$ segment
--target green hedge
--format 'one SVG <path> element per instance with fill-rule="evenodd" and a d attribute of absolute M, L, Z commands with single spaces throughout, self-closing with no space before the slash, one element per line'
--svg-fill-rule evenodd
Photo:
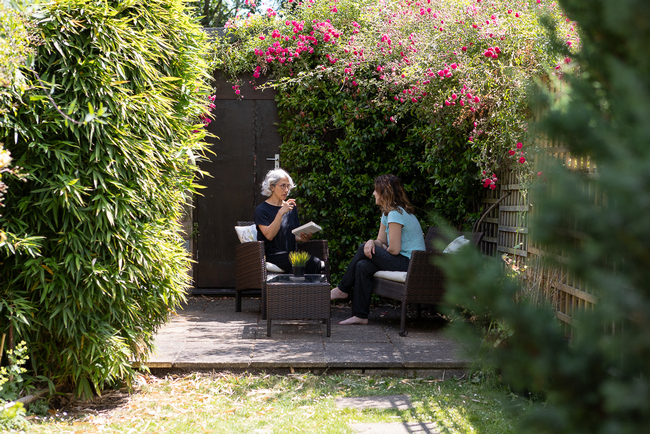
<path fill-rule="evenodd" d="M 372 108 L 372 94 L 361 93 L 353 97 L 322 81 L 312 87 L 298 87 L 278 98 L 281 122 L 280 131 L 283 137 L 282 161 L 296 179 L 297 187 L 291 194 L 299 200 L 303 221 L 317 221 L 324 229 L 321 236 L 327 240 L 333 260 L 335 273 L 339 272 L 361 240 L 377 237 L 379 212 L 373 198 L 374 178 L 380 174 L 393 173 L 401 178 L 423 226 L 432 223 L 436 215 L 467 226 L 468 216 L 477 213 L 481 190 L 476 187 L 471 159 L 463 157 L 469 148 L 461 138 L 446 147 L 456 151 L 447 157 L 428 153 L 428 143 L 416 131 L 405 126 L 417 121 L 410 114 L 399 124 L 385 122 L 386 114 Z M 465 203 L 468 198 L 474 198 L 474 205 Z"/>
<path fill-rule="evenodd" d="M 33 65 L 23 71 L 33 86 L 21 97 L 15 94 L 11 109 L 0 122 L 0 138 L 11 151 L 15 163 L 30 175 L 25 183 L 7 178 L 6 208 L 0 224 L 7 233 L 7 241 L 1 244 L 3 255 L 0 265 L 0 322 L 3 332 L 12 325 L 16 340 L 24 339 L 32 353 L 33 368 L 59 385 L 76 387 L 76 393 L 90 395 L 108 383 L 131 378 L 131 362 L 140 360 L 152 350 L 153 334 L 184 298 L 187 286 L 189 261 L 180 233 L 179 217 L 195 186 L 196 163 L 205 148 L 199 119 L 207 106 L 207 41 L 201 29 L 185 13 L 182 1 L 93 1 L 69 0 L 45 4 L 30 17 L 41 38 Z M 41 238 L 35 250 L 21 252 L 19 240 L 24 237 Z"/>

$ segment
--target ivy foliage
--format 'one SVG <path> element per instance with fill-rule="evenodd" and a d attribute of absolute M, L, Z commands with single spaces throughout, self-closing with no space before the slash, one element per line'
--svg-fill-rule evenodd
<path fill-rule="evenodd" d="M 650 155 L 647 115 L 650 111 L 650 51 L 647 42 L 650 38 L 650 6 L 647 2 L 631 0 L 597 0 L 587 4 L 578 0 L 559 0 L 569 17 L 580 22 L 583 31 L 582 48 L 575 60 L 580 70 L 565 73 L 560 95 L 541 95 L 547 109 L 538 126 L 549 138 L 567 146 L 573 158 L 585 157 L 598 176 L 589 176 L 549 161 L 543 170 L 546 181 L 534 191 L 536 215 L 532 222 L 531 237 L 549 253 L 549 262 L 570 282 L 579 282 L 581 289 L 598 300 L 590 308 L 573 307 L 569 342 L 552 309 L 522 301 L 524 289 L 511 282 L 502 283 L 500 265 L 487 266 L 478 255 L 460 255 L 447 261 L 446 268 L 450 275 L 449 301 L 464 304 L 478 316 L 491 316 L 512 332 L 507 344 L 486 352 L 486 362 L 499 369 L 503 379 L 516 390 L 542 391 L 549 402 L 522 421 L 521 432 L 544 433 L 637 433 L 650 431 L 650 335 L 650 270 L 648 266 L 650 237 L 647 225 Z M 555 41 L 556 47 L 567 47 L 562 41 Z"/>
<path fill-rule="evenodd" d="M 526 84 L 560 66 L 539 18 L 546 17 L 558 25 L 558 35 L 570 26 L 555 5 L 528 1 L 479 2 L 472 0 L 432 0 L 425 2 L 317 0 L 296 4 L 284 10 L 232 22 L 226 35 L 215 40 L 216 66 L 233 79 L 233 91 L 241 95 L 242 74 L 265 75 L 267 86 L 276 87 L 282 139 L 281 162 L 294 176 L 303 219 L 318 221 L 333 251 L 335 271 L 340 257 L 350 257 L 358 241 L 376 236 L 378 212 L 372 197 L 373 177 L 390 172 L 402 178 L 424 226 L 441 217 L 460 228 L 469 228 L 478 217 L 481 183 L 498 170 L 510 167 L 527 172 L 533 146 L 527 142 L 527 122 L 530 116 Z"/>
<path fill-rule="evenodd" d="M 152 348 L 154 333 L 184 298 L 188 280 L 189 257 L 183 248 L 179 222 L 183 206 L 195 189 L 196 164 L 205 148 L 199 117 L 205 113 L 208 91 L 207 39 L 199 26 L 185 14 L 183 1 L 99 1 L 65 0 L 45 4 L 29 16 L 42 40 L 30 67 L 22 69 L 31 86 L 21 95 L 15 92 L 0 123 L 0 139 L 11 152 L 14 163 L 30 174 L 24 183 L 7 176 L 8 191 L 0 224 L 8 236 L 0 245 L 0 332 L 12 326 L 15 337 L 28 342 L 33 368 L 61 386 L 74 387 L 77 395 L 91 396 L 110 383 L 132 378 L 132 362 L 144 359 Z M 34 247 L 25 252 L 21 239 L 29 238 Z"/>

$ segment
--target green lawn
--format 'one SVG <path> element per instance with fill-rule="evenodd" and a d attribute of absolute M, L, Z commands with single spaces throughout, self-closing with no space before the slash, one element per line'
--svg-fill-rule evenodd
<path fill-rule="evenodd" d="M 493 380 L 481 380 L 475 375 L 471 380 L 455 379 L 443 381 L 433 379 L 355 375 L 327 375 L 299 374 L 281 375 L 213 372 L 161 377 L 142 375 L 132 393 L 110 391 L 92 403 L 74 402 L 48 417 L 32 417 L 27 433 L 71 432 L 96 433 L 114 432 L 128 433 L 353 433 L 350 424 L 385 422 L 435 422 L 440 433 L 515 433 L 516 417 L 532 403 L 512 394 Z M 413 407 L 408 410 L 376 410 L 338 409 L 334 398 L 408 394 Z"/>

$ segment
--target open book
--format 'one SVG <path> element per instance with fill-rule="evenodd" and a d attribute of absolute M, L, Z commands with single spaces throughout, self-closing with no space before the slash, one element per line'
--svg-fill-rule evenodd
<path fill-rule="evenodd" d="M 292 230 L 293 234 L 298 236 L 303 233 L 311 234 L 319 231 L 323 229 L 312 221 L 310 222 L 305 224 L 299 227 Z"/>

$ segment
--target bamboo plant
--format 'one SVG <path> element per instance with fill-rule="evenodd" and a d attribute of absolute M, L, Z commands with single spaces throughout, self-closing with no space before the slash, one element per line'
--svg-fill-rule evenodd
<path fill-rule="evenodd" d="M 30 175 L 25 182 L 2 177 L 9 187 L 0 224 L 8 236 L 0 246 L 0 332 L 12 326 L 16 341 L 25 340 L 30 350 L 32 366 L 60 386 L 89 397 L 108 385 L 132 379 L 134 362 L 143 362 L 152 349 L 155 331 L 168 320 L 168 315 L 185 299 L 190 259 L 184 248 L 179 222 L 183 206 L 196 188 L 197 165 L 206 147 L 200 117 L 206 114 L 209 93 L 206 34 L 185 12 L 182 0 L 113 2 L 78 0 L 65 0 L 44 3 L 31 17 L 40 39 L 30 65 L 21 71 L 31 85 L 22 97 L 16 94 L 0 122 L 0 139 L 11 152 L 14 164 Z M 30 254 L 21 253 L 19 240 L 31 236 L 40 241 Z"/>

